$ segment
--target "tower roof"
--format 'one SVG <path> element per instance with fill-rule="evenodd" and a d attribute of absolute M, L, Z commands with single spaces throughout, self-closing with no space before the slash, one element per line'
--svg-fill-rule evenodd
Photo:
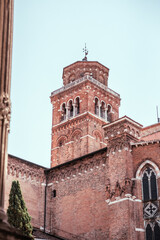
<path fill-rule="evenodd" d="M 106 67 L 97 61 L 78 61 L 76 62 L 71 64 L 63 69 L 63 74 L 62 76 L 63 80 L 63 84 L 65 85 L 76 80 L 85 76 L 85 75 L 89 75 L 103 84 L 107 86 L 108 86 L 108 80 L 109 72 L 109 68 Z"/>

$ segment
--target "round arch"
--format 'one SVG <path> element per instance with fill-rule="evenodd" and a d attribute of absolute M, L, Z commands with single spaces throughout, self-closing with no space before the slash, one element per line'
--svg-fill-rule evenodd
<path fill-rule="evenodd" d="M 92 133 L 93 137 L 95 137 L 96 139 L 100 138 L 99 139 L 101 143 L 103 141 L 103 137 L 100 131 L 96 130 L 95 129 Z"/>
<path fill-rule="evenodd" d="M 75 129 L 72 134 L 71 137 L 71 141 L 73 141 L 76 136 L 77 140 L 79 138 L 82 136 L 82 130 L 78 129 Z"/>
<path fill-rule="evenodd" d="M 57 146 L 59 146 L 59 147 L 63 145 L 67 140 L 67 136 L 64 135 L 60 136 L 57 140 Z"/>

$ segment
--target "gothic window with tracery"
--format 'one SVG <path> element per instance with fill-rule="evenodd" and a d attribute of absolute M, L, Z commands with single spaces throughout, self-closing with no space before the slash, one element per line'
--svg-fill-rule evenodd
<path fill-rule="evenodd" d="M 147 165 L 143 172 L 142 177 L 142 183 L 143 203 L 143 215 L 145 220 L 146 234 L 146 240 L 156 240 L 160 239 L 160 225 L 158 216 L 159 216 L 158 210 L 159 210 L 158 194 L 157 189 L 157 179 L 156 174 L 153 168 Z"/>
<path fill-rule="evenodd" d="M 148 166 L 143 173 L 142 181 L 143 185 L 143 200 L 144 202 L 151 201 L 156 201 L 157 199 L 157 184 L 156 175 L 152 168 L 151 168 Z"/>
<path fill-rule="evenodd" d="M 158 223 L 156 222 L 151 222 L 147 224 L 146 229 L 146 240 L 160 240 L 160 228 Z"/>

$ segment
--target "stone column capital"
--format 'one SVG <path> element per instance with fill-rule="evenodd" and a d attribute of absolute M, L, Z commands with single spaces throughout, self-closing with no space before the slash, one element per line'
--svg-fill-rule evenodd
<path fill-rule="evenodd" d="M 4 122 L 7 126 L 9 131 L 10 120 L 11 114 L 11 104 L 9 96 L 7 93 L 3 93 L 0 97 L 0 120 L 4 120 Z"/>

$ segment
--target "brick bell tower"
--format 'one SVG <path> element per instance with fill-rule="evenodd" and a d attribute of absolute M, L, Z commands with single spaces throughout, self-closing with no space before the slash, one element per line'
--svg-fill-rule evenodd
<path fill-rule="evenodd" d="M 84 155 L 97 150 L 106 146 L 108 142 L 104 139 L 104 135 L 102 126 L 107 123 L 114 121 L 119 118 L 120 95 L 108 88 L 108 83 L 109 69 L 96 61 L 88 61 L 86 56 L 88 53 L 85 47 L 85 56 L 82 61 L 78 61 L 68 66 L 63 69 L 63 87 L 51 93 L 51 102 L 53 107 L 52 118 L 52 132 L 51 155 L 51 167 L 53 167 Z"/>

